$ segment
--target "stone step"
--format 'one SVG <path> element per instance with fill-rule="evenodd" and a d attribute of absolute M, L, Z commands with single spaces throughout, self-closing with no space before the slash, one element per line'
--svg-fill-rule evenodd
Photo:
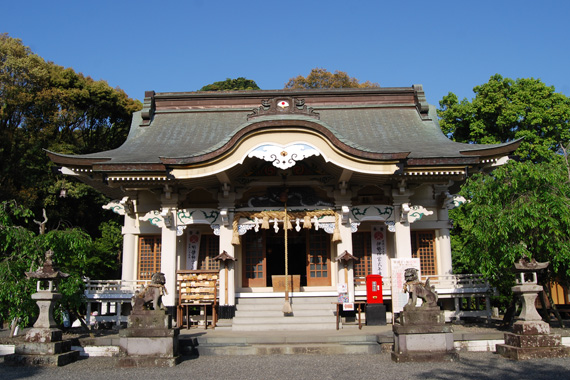
<path fill-rule="evenodd" d="M 264 310 L 281 310 L 285 304 L 282 300 L 279 304 L 275 303 L 267 304 L 263 303 L 253 304 L 248 304 L 244 305 L 240 304 L 236 305 L 236 311 L 239 310 L 243 311 L 248 310 L 257 310 L 255 311 Z M 331 311 L 336 310 L 336 306 L 332 304 L 291 304 L 291 308 L 294 310 L 329 310 Z"/>
<path fill-rule="evenodd" d="M 256 304 L 262 303 L 263 304 L 284 304 L 284 297 L 265 297 L 257 298 L 251 297 L 243 298 L 244 297 L 237 299 L 237 305 Z M 291 297 L 290 300 L 291 304 L 331 304 L 337 301 L 337 297 Z"/>
<path fill-rule="evenodd" d="M 245 323 L 234 323 L 232 326 L 232 331 L 303 331 L 326 330 L 335 330 L 336 326 L 336 322 L 312 322 L 280 323 L 272 321 L 267 322 Z"/>
<path fill-rule="evenodd" d="M 375 343 L 347 344 L 336 344 L 332 343 L 326 344 L 264 344 L 242 345 L 201 345 L 197 347 L 195 353 L 206 356 L 217 355 L 273 355 L 296 354 L 311 354 L 324 355 L 347 354 L 377 354 L 383 351 L 382 345 Z"/>
<path fill-rule="evenodd" d="M 266 317 L 276 317 L 283 316 L 282 307 L 277 310 L 262 310 L 264 311 L 256 310 L 236 310 L 234 318 L 247 318 L 263 316 Z M 335 311 L 331 310 L 304 310 L 294 309 L 293 312 L 294 317 L 327 317 L 334 316 Z"/>
<path fill-rule="evenodd" d="M 354 334 L 290 334 L 265 334 L 209 336 L 203 335 L 195 337 L 181 338 L 180 345 L 184 352 L 196 355 L 261 355 L 284 354 L 376 354 L 390 347 L 383 342 L 379 340 L 377 334 L 359 334 L 356 329 Z"/>
<path fill-rule="evenodd" d="M 336 307 L 333 303 L 336 297 L 296 297 L 290 299 L 291 307 L 293 311 L 292 315 L 284 316 L 283 313 L 284 299 L 279 297 L 264 297 L 262 298 L 241 298 L 237 299 L 235 316 L 232 321 L 232 331 L 276 331 L 281 330 L 286 331 L 323 330 L 336 328 L 336 317 L 335 315 Z"/>

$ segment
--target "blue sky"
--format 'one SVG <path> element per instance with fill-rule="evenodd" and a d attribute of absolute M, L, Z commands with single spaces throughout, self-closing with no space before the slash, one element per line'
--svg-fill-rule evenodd
<path fill-rule="evenodd" d="M 568 24 L 570 1 L 485 0 L 473 1 L 369 1 L 363 0 L 289 1 L 139 0 L 51 1 L 1 0 L 0 32 L 22 40 L 35 53 L 48 60 L 121 88 L 131 97 L 142 100 L 145 92 L 194 91 L 212 82 L 241 76 L 255 80 L 262 89 L 281 89 L 290 77 L 308 74 L 313 67 L 344 71 L 353 77 L 379 83 L 384 87 L 405 87 L 422 83 L 429 102 L 436 105 L 447 92 L 472 99 L 472 87 L 485 83 L 496 73 L 509 78 L 538 78 L 570 97 L 570 28 Z"/>

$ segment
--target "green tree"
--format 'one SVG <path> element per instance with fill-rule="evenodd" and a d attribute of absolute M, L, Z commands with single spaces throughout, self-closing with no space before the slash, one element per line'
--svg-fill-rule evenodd
<path fill-rule="evenodd" d="M 97 81 L 47 61 L 32 53 L 20 40 L 12 38 L 5 34 L 0 34 L 0 159 L 3 163 L 0 172 L 0 199 L 15 199 L 20 203 L 37 211 L 43 209 L 47 186 L 54 178 L 49 178 L 49 162 L 43 149 L 57 150 L 64 153 L 88 153 L 118 147 L 126 138 L 133 112 L 141 108 L 140 102 L 128 98 L 122 90 L 111 88 L 105 81 Z"/>
<path fill-rule="evenodd" d="M 56 229 L 62 223 L 68 226 L 81 226 L 94 236 L 99 235 L 99 223 L 109 218 L 109 214 L 101 209 L 101 205 L 108 201 L 101 194 L 83 184 L 56 174 L 51 169 L 52 165 L 45 153 L 45 149 L 66 153 L 82 154 L 116 148 L 125 140 L 129 129 L 132 113 L 142 107 L 141 102 L 129 98 L 122 90 L 112 88 L 104 81 L 96 81 L 69 68 L 65 68 L 44 60 L 35 54 L 18 39 L 12 38 L 5 34 L 0 34 L 0 161 L 0 200 L 14 200 L 38 214 L 46 207 L 50 216 L 50 229 Z M 57 197 L 63 187 L 69 195 L 65 199 Z"/>
<path fill-rule="evenodd" d="M 548 161 L 556 157 L 560 152 L 560 148 L 570 143 L 570 129 L 568 124 L 570 119 L 570 98 L 560 93 L 556 93 L 554 87 L 547 86 L 538 79 L 533 78 L 512 80 L 496 74 L 487 83 L 474 87 L 475 98 L 471 101 L 464 99 L 460 102 L 455 94 L 450 93 L 441 100 L 438 112 L 441 128 L 449 137 L 458 142 L 495 144 L 524 138 L 516 154 L 523 160 L 530 160 L 534 162 Z"/>
<path fill-rule="evenodd" d="M 13 201 L 0 202 L 0 275 L 2 282 L 0 289 L 0 319 L 8 321 L 19 318 L 21 324 L 25 326 L 32 322 L 38 314 L 38 309 L 35 302 L 31 299 L 31 295 L 36 289 L 36 281 L 26 278 L 25 273 L 35 271 L 43 264 L 45 252 L 51 248 L 54 252 L 54 264 L 70 276 L 60 282 L 59 290 L 63 296 L 57 311 L 67 310 L 77 315 L 82 305 L 82 277 L 90 275 L 87 258 L 93 254 L 93 244 L 91 238 L 85 232 L 76 228 L 72 229 L 54 230 L 43 233 L 37 233 L 27 228 L 28 221 L 33 217 L 32 212 Z"/>
<path fill-rule="evenodd" d="M 523 256 L 534 258 L 540 262 L 551 262 L 549 270 L 540 274 L 539 280 L 544 285 L 553 280 L 570 286 L 570 185 L 567 168 L 561 157 L 549 163 L 510 162 L 489 174 L 476 174 L 465 183 L 460 193 L 470 201 L 451 212 L 454 223 L 454 264 L 456 268 L 483 273 L 507 300 L 511 297 L 510 288 L 516 283 L 512 265 Z"/>
<path fill-rule="evenodd" d="M 563 152 L 570 139 L 570 99 L 534 78 L 512 80 L 495 74 L 487 83 L 474 88 L 475 98 L 470 102 L 465 99 L 459 102 L 453 93 L 449 93 L 440 103 L 439 115 L 443 131 L 454 140 L 469 143 L 500 143 L 523 138 L 520 148 L 515 152 L 520 158 L 520 162 L 512 161 L 490 173 L 480 173 L 473 176 L 463 185 L 461 193 L 469 202 L 449 213 L 454 222 L 451 240 L 456 272 L 471 273 L 481 273 L 489 278 L 492 284 L 500 290 L 502 303 L 511 298 L 511 288 L 514 284 L 513 264 L 524 256 L 551 262 L 550 269 L 539 277 L 542 284 L 554 280 L 570 286 L 570 211 L 570 188 L 567 163 Z"/>
<path fill-rule="evenodd" d="M 369 81 L 361 83 L 358 79 L 351 77 L 346 73 L 341 71 L 336 71 L 332 73 L 323 68 L 313 68 L 307 77 L 299 76 L 290 79 L 285 85 L 285 89 L 310 89 L 333 88 L 359 88 L 380 87 L 379 83 L 373 83 Z"/>
<path fill-rule="evenodd" d="M 256 82 L 252 80 L 242 77 L 238 77 L 240 78 L 232 79 L 228 78 L 224 81 L 220 81 L 209 84 L 201 88 L 199 91 L 226 91 L 249 90 L 258 90 L 260 89 Z"/>

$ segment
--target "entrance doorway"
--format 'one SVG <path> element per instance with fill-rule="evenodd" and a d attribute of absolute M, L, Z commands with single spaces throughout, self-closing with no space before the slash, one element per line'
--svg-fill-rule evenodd
<path fill-rule="evenodd" d="M 300 286 L 307 286 L 306 267 L 306 231 L 298 232 L 294 230 L 288 232 L 288 275 L 300 275 Z M 267 256 L 267 268 L 268 272 L 267 279 L 267 286 L 272 286 L 272 275 L 285 275 L 285 249 L 284 232 L 280 231 L 276 233 L 267 232 L 266 252 Z"/>
<path fill-rule="evenodd" d="M 330 235 L 322 231 L 304 230 L 298 231 L 288 230 L 288 275 L 300 275 L 300 286 L 327 286 L 331 284 L 330 275 Z M 244 266 L 243 287 L 269 287 L 273 286 L 271 275 L 285 275 L 285 248 L 284 233 L 281 229 L 277 234 L 270 230 L 257 232 L 249 231 L 243 240 L 244 244 Z"/>

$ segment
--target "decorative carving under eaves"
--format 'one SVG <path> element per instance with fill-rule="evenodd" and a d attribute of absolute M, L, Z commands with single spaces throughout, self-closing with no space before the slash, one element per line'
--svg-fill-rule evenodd
<path fill-rule="evenodd" d="M 394 210 L 393 206 L 383 205 L 369 205 L 367 206 L 355 206 L 350 210 L 351 218 L 358 221 L 367 221 L 365 220 L 381 221 L 394 220 L 393 214 Z"/>
<path fill-rule="evenodd" d="M 176 212 L 176 215 L 178 224 L 186 225 L 193 224 L 213 224 L 221 221 L 217 218 L 219 218 L 220 214 L 219 210 L 215 209 L 181 209 Z"/>
<path fill-rule="evenodd" d="M 149 211 L 143 216 L 139 218 L 142 221 L 147 221 L 151 224 L 159 228 L 170 228 L 172 224 L 172 217 L 170 209 L 164 209 L 161 211 L 157 210 Z"/>
<path fill-rule="evenodd" d="M 410 211 L 408 212 L 407 217 L 409 223 L 413 223 L 416 221 L 421 220 L 424 216 L 428 216 L 433 214 L 435 212 L 428 210 L 422 206 L 419 206 L 415 205 L 410 207 Z"/>
<path fill-rule="evenodd" d="M 459 207 L 468 201 L 462 196 L 455 194 L 453 195 L 448 195 L 444 202 L 444 208 L 446 208 L 449 210 Z"/>
<path fill-rule="evenodd" d="M 134 210 L 132 201 L 127 197 L 125 197 L 121 200 L 114 200 L 105 205 L 102 206 L 103 209 L 110 210 L 117 214 L 124 216 L 124 215 L 128 214 L 128 215 L 132 214 Z"/>
<path fill-rule="evenodd" d="M 289 97 L 277 97 L 272 99 L 262 100 L 262 105 L 258 108 L 254 109 L 252 113 L 247 116 L 248 120 L 256 117 L 276 115 L 302 115 L 312 117 L 316 119 L 320 119 L 320 115 L 311 108 L 305 105 L 305 100 Z"/>
<path fill-rule="evenodd" d="M 266 144 L 256 148 L 248 154 L 248 157 L 255 157 L 270 162 L 277 168 L 284 170 L 295 166 L 297 162 L 312 156 L 319 156 L 320 152 L 313 147 L 306 144 L 292 144 L 285 146 L 274 144 Z"/>

